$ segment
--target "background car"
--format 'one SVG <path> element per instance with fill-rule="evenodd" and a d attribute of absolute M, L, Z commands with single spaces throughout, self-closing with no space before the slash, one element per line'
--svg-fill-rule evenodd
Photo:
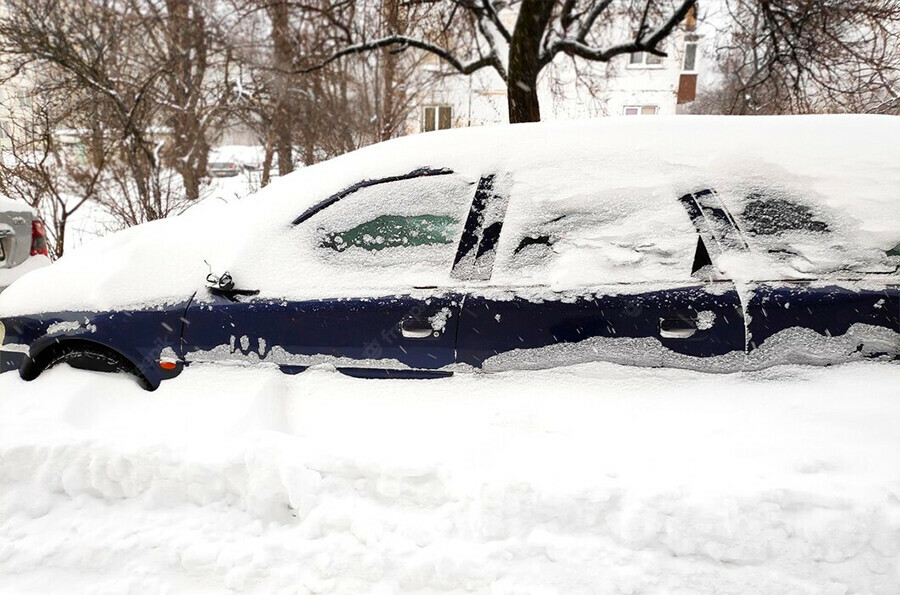
<path fill-rule="evenodd" d="M 215 177 L 234 177 L 246 170 L 243 164 L 233 160 L 226 161 L 219 161 L 209 162 L 207 170 L 210 176 Z"/>
<path fill-rule="evenodd" d="M 294 373 L 322 363 L 357 376 L 439 377 L 461 371 L 548 367 L 598 360 L 645 366 L 673 366 L 723 372 L 794 362 L 829 364 L 865 357 L 900 357 L 900 257 L 893 251 L 900 240 L 900 124 L 891 118 L 696 118 L 636 122 L 615 120 L 459 130 L 388 142 L 288 175 L 241 203 L 127 231 L 63 261 L 0 298 L 0 321 L 6 328 L 0 370 L 17 370 L 28 380 L 54 364 L 134 372 L 149 389 L 196 362 L 263 363 Z M 68 288 L 50 295 L 49 286 Z"/>
<path fill-rule="evenodd" d="M 29 206 L 22 202 L 0 196 L 0 293 L 28 271 L 50 264 L 46 240 L 46 235 L 43 223 Z"/>

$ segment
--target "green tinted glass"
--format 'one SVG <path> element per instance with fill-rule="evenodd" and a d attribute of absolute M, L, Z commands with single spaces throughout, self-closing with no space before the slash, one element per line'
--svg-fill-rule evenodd
<path fill-rule="evenodd" d="M 416 246 L 452 243 L 459 222 L 451 216 L 426 215 L 410 216 L 383 215 L 343 232 L 329 232 L 322 241 L 321 246 L 341 252 L 352 246 L 356 246 L 367 250 L 374 251 L 397 246 Z"/>

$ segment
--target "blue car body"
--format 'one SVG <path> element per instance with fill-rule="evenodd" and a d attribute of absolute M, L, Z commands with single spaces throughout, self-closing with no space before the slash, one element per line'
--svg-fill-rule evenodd
<path fill-rule="evenodd" d="M 3 319 L 8 343 L 29 346 L 29 353 L 0 351 L 0 371 L 18 370 L 28 380 L 38 375 L 42 355 L 60 345 L 95 344 L 120 353 L 143 374 L 150 388 L 180 373 L 184 364 L 192 363 L 191 353 L 208 353 L 220 349 L 217 359 L 252 363 L 269 361 L 290 374 L 305 370 L 319 356 L 333 357 L 342 373 L 367 377 L 427 378 L 448 375 L 456 363 L 480 368 L 494 356 L 555 346 L 578 346 L 590 339 L 658 339 L 663 351 L 623 347 L 618 353 L 593 351 L 556 360 L 543 354 L 548 365 L 598 359 L 645 366 L 677 365 L 704 369 L 706 358 L 738 356 L 720 369 L 728 371 L 746 366 L 743 356 L 783 330 L 808 329 L 824 338 L 844 336 L 855 323 L 882 328 L 889 333 L 900 333 L 900 288 L 894 286 L 878 291 L 849 291 L 839 287 L 761 286 L 750 301 L 750 322 L 746 326 L 737 294 L 732 288 L 711 295 L 702 286 L 614 296 L 592 295 L 569 301 L 496 300 L 450 293 L 426 300 L 409 296 L 305 302 L 235 301 L 222 297 L 201 305 L 182 304 L 154 310 L 111 312 L 69 312 Z M 417 339 L 404 338 L 400 329 L 401 321 L 426 319 L 445 308 L 452 310 L 443 329 Z M 660 338 L 660 325 L 671 324 L 673 328 L 693 328 L 699 311 L 713 312 L 726 323 L 685 338 Z M 825 363 L 836 363 L 857 353 L 871 357 L 897 358 L 896 345 L 858 343 Z M 168 347 L 178 365 L 171 370 L 160 369 L 159 362 Z M 687 357 L 669 362 L 659 354 L 666 351 Z M 541 359 L 520 364 L 523 368 L 540 366 Z M 809 362 L 819 361 L 813 348 Z"/>

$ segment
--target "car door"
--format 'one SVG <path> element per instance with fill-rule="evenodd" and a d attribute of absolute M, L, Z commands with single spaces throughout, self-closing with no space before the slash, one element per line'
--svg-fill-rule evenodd
<path fill-rule="evenodd" d="M 252 288 L 256 295 L 217 290 L 190 306 L 185 333 L 185 356 L 188 362 L 223 361 L 269 362 L 290 371 L 327 363 L 349 374 L 369 376 L 429 376 L 450 373 L 440 369 L 455 362 L 456 335 L 462 300 L 450 273 L 476 187 L 474 182 L 448 170 L 425 169 L 380 180 L 366 180 L 332 195 L 296 218 L 290 235 L 304 266 L 307 283 L 291 295 L 267 295 L 266 287 Z"/>
<path fill-rule="evenodd" d="M 774 187 L 746 193 L 736 193 L 731 197 L 741 211 L 734 224 L 741 227 L 748 240 L 748 249 L 761 256 L 761 267 L 754 271 L 755 279 L 746 284 L 749 341 L 748 367 L 762 367 L 776 363 L 839 363 L 862 357 L 900 357 L 900 292 L 897 285 L 900 256 L 897 251 L 880 245 L 874 234 L 857 231 L 858 224 L 851 213 L 828 207 L 808 198 L 801 191 L 789 192 Z M 868 226 L 878 228 L 877 221 L 864 221 Z M 884 211 L 883 216 L 890 218 L 892 213 Z"/>
<path fill-rule="evenodd" d="M 858 223 L 844 213 L 805 197 L 803 191 L 774 186 L 738 187 L 706 189 L 682 196 L 681 200 L 708 249 L 704 263 L 717 263 L 712 272 L 719 275 L 740 275 L 747 330 L 748 370 L 783 363 L 838 363 L 861 357 L 900 356 L 900 301 L 896 284 L 900 256 L 879 246 L 872 234 L 853 232 Z"/>
<path fill-rule="evenodd" d="M 766 282 L 749 284 L 748 326 L 750 356 L 748 360 L 748 367 L 763 367 L 777 363 L 799 363 L 822 364 L 840 363 L 863 357 L 900 358 L 900 290 L 897 286 L 881 285 L 870 281 L 862 287 L 852 287 L 845 283 L 836 282 L 829 284 L 805 282 Z"/>
<path fill-rule="evenodd" d="M 709 255 L 675 193 L 639 192 L 633 197 L 604 195 L 604 171 L 583 172 L 576 183 L 563 177 L 557 187 L 547 182 L 554 178 L 539 171 L 526 173 L 507 185 L 510 195 L 497 245 L 490 263 L 481 263 L 480 270 L 491 267 L 489 281 L 473 281 L 465 297 L 459 326 L 458 357 L 461 363 L 491 369 L 550 367 L 590 361 L 606 361 L 649 366 L 669 365 L 724 370 L 739 369 L 743 361 L 745 337 L 741 302 L 733 282 L 710 276 L 702 261 Z"/>
<path fill-rule="evenodd" d="M 519 368 L 541 368 L 595 361 L 606 361 L 639 366 L 671 366 L 729 372 L 741 368 L 744 350 L 744 327 L 738 296 L 732 284 L 726 282 L 712 291 L 703 285 L 666 287 L 650 291 L 623 292 L 621 286 L 593 286 L 590 291 L 577 296 L 545 293 L 538 299 L 517 297 L 500 299 L 475 294 L 466 297 L 460 326 L 458 347 L 460 362 L 492 370 Z"/>

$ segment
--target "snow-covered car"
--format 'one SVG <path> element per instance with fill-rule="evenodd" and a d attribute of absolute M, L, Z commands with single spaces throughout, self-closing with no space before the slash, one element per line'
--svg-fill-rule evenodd
<path fill-rule="evenodd" d="M 100 241 L 23 280 L 0 297 L 0 321 L 5 329 L 0 367 L 31 379 L 61 361 L 91 369 L 131 371 L 151 390 L 192 363 L 270 364 L 291 373 L 322 364 L 359 377 L 436 377 L 463 371 L 545 367 L 600 360 L 645 366 L 675 366 L 713 371 L 749 369 L 790 362 L 831 363 L 864 357 L 895 359 L 900 355 L 900 121 L 894 117 L 759 117 L 621 119 L 454 130 L 399 139 L 369 147 L 278 179 L 256 195 L 229 206 L 197 208 L 182 216 L 126 230 Z"/>
<path fill-rule="evenodd" d="M 207 171 L 211 177 L 233 177 L 238 175 L 246 169 L 243 164 L 233 160 L 229 160 L 225 161 L 216 161 L 208 163 Z"/>
<path fill-rule="evenodd" d="M 46 240 L 46 235 L 43 223 L 31 207 L 22 202 L 0 196 L 0 293 L 28 271 L 50 264 Z"/>

